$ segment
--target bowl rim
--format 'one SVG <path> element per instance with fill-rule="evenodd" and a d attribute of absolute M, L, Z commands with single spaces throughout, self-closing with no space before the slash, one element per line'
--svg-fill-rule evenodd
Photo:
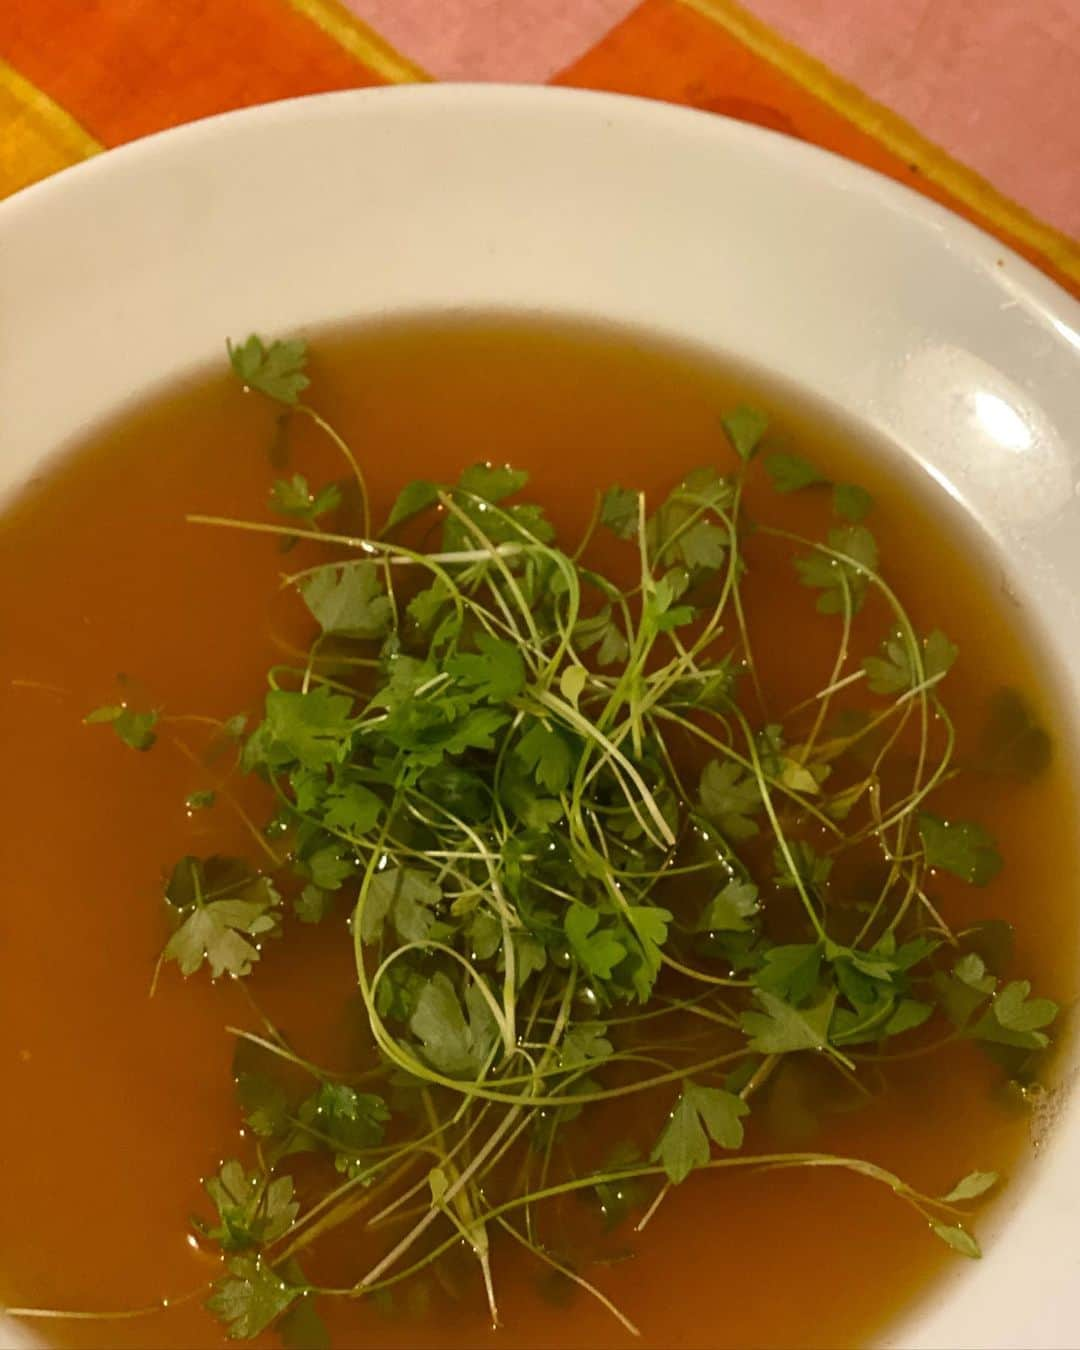
<path fill-rule="evenodd" d="M 888 403 L 890 388 L 907 403 L 926 391 L 945 400 L 978 379 L 1001 375 L 1005 392 L 1049 446 L 1039 470 L 1045 480 L 1029 513 L 1013 521 L 1002 500 L 980 497 L 978 475 L 951 479 L 951 468 L 937 475 L 975 520 L 985 524 L 998 549 L 1020 548 L 1021 569 L 1044 565 L 1066 582 L 1080 578 L 1080 545 L 1042 559 L 1042 537 L 1080 520 L 1080 503 L 1075 498 L 1077 467 L 1071 444 L 1080 452 L 1080 410 L 1061 413 L 1067 379 L 1080 388 L 1080 304 L 1054 281 L 982 229 L 907 186 L 835 154 L 768 129 L 650 99 L 592 91 L 511 85 L 442 85 L 434 84 L 345 91 L 305 96 L 205 118 L 119 147 L 22 190 L 0 205 L 0 251 L 31 260 L 58 261 L 60 246 L 75 241 L 69 218 L 105 208 L 100 238 L 92 218 L 84 256 L 111 265 L 121 245 L 105 235 L 117 225 L 129 246 L 143 248 L 133 216 L 142 213 L 172 228 L 154 206 L 138 199 L 143 180 L 164 190 L 170 174 L 191 179 L 187 186 L 196 194 L 210 185 L 225 192 L 225 213 L 244 210 L 221 174 L 226 166 L 238 167 L 247 151 L 257 150 L 250 186 L 259 193 L 272 155 L 259 149 L 278 135 L 300 137 L 335 131 L 334 156 L 345 156 L 347 127 L 380 128 L 451 147 L 448 126 L 455 124 L 495 145 L 508 136 L 525 157 L 533 156 L 547 171 L 546 150 L 561 145 L 570 161 L 589 152 L 570 141 L 576 130 L 584 141 L 610 135 L 622 153 L 636 150 L 653 175 L 663 176 L 662 154 L 733 162 L 747 181 L 758 181 L 780 200 L 785 192 L 802 190 L 820 206 L 822 218 L 882 219 L 882 240 L 866 243 L 866 258 L 896 271 L 885 279 L 899 287 L 919 280 L 919 267 L 934 268 L 946 288 L 955 280 L 958 315 L 936 296 L 910 298 L 912 313 L 951 337 L 956 329 L 970 340 L 970 353 L 961 342 L 952 356 L 963 358 L 979 351 L 978 329 L 996 310 L 1001 342 L 973 376 L 968 369 L 916 368 L 924 353 L 905 338 L 904 365 L 886 371 L 881 387 L 869 384 L 858 394 L 858 414 L 897 418 L 899 411 Z M 927 1350 L 936 1345 L 1038 1345 L 1068 1350 L 1073 1340 L 1065 1313 L 1076 1306 L 1076 1294 L 1067 1291 L 1072 1269 L 1064 1256 L 1047 1257 L 1040 1268 L 1034 1246 L 1028 1241 L 1022 1256 L 1025 1270 L 1039 1272 L 1051 1301 L 1027 1322 L 1004 1316 L 1000 1308 L 980 1316 L 976 1285 L 988 1289 L 991 1270 L 1003 1276 L 1003 1264 L 992 1251 L 985 1271 L 940 1287 L 887 1333 L 890 1340 Z M 20 372 L 33 371 L 30 357 L 20 366 L 18 352 L 0 361 L 0 407 L 10 393 L 14 407 L 49 411 L 43 395 L 18 388 Z M 8 292 L 27 315 L 32 310 L 27 298 L 45 273 L 30 271 L 26 280 L 14 266 L 6 278 L 0 274 L 0 309 Z M 462 195 L 450 183 L 424 189 L 435 203 L 460 212 Z M 390 156 L 409 157 L 417 148 L 401 139 L 378 150 L 380 164 L 392 178 Z M 1070 654 L 1080 659 L 1080 624 L 1053 645 L 1067 663 Z M 1067 1148 L 1080 1180 L 1080 1123 L 1073 1108 Z M 1064 1234 L 1080 1192 L 1054 1205 L 1053 1224 Z M 922 443 L 919 423 L 900 423 L 888 433 L 913 448 Z M 1054 601 L 1066 619 L 1080 617 L 1080 608 L 1061 585 Z M 699 213 L 714 185 L 700 185 L 702 197 L 673 207 L 674 215 Z M 949 1309 L 961 1300 L 978 1331 L 961 1330 Z M 33 417 L 27 414 L 28 464 L 37 465 L 44 451 L 33 443 Z M 957 433 L 973 452 L 986 445 L 965 422 Z M 1060 1130 L 1051 1143 L 1056 1178 L 1065 1166 Z M 79 410 L 58 411 L 54 417 L 71 431 L 81 425 Z M 1015 351 L 1023 376 L 1015 386 L 1008 383 L 1008 351 Z M 1057 399 L 1045 427 L 1038 421 L 1052 380 Z M 535 227 L 518 222 L 522 232 L 558 229 L 553 215 Z M 878 333 L 867 336 L 869 346 L 904 346 Z M 43 343 L 61 341 L 43 319 L 39 329 Z M 611 185 L 594 188 L 581 181 L 582 195 L 611 193 Z M 510 275 L 478 257 L 472 260 L 479 270 L 490 265 L 492 277 Z M 1023 353 L 1023 342 L 1040 342 L 1039 359 Z M 683 173 L 688 194 L 692 185 L 682 159 L 671 180 Z M 402 292 L 389 289 L 387 304 L 400 306 Z M 1012 1208 L 1026 1208 L 1031 1183 Z M 1074 714 L 1080 715 L 1080 688 L 1072 696 Z M 850 299 L 837 296 L 837 308 L 853 308 Z M 18 482 L 26 472 L 17 468 L 8 475 Z M 828 247 L 827 230 L 813 246 Z M 211 230 L 214 222 L 195 221 L 197 228 Z M 841 264 L 829 253 L 826 263 L 835 270 Z M 111 411 L 119 406 L 111 395 L 104 403 Z M 1060 500 L 1064 472 L 1069 496 Z M 485 182 L 482 165 L 472 185 Z M 513 172 L 502 196 L 514 190 Z M 80 408 L 96 406 L 90 393 Z M 330 193 L 340 195 L 346 190 L 334 183 Z M 818 257 L 807 244 L 806 260 Z M 145 260 L 152 263 L 152 249 L 145 247 Z M 115 322 L 102 308 L 103 323 Z M 935 472 L 933 455 L 925 466 Z M 0 490 L 5 469 L 0 461 Z M 768 349 L 768 334 L 759 340 Z"/>

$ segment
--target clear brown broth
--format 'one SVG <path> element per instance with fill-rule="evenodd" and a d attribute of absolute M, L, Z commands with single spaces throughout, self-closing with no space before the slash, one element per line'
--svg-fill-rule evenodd
<path fill-rule="evenodd" d="M 216 1274 L 215 1258 L 190 1243 L 187 1216 L 204 1208 L 199 1181 L 239 1147 L 228 1024 L 252 1025 L 252 1014 L 236 987 L 167 974 L 150 1000 L 149 982 L 164 936 L 160 891 L 163 869 L 183 853 L 252 852 L 244 830 L 221 808 L 189 817 L 182 803 L 205 779 L 167 736 L 146 760 L 79 722 L 86 709 L 115 699 L 118 674 L 164 709 L 222 716 L 258 705 L 266 669 L 304 629 L 280 594 L 281 555 L 271 539 L 185 524 L 189 512 L 264 519 L 275 411 L 217 371 L 135 407 L 42 470 L 0 517 L 0 622 L 5 654 L 0 733 L 10 766 L 0 785 L 6 844 L 0 855 L 0 1050 L 5 1209 L 0 1228 L 0 1298 L 23 1305 L 119 1310 L 182 1294 Z M 366 463 L 378 511 L 410 477 L 450 478 L 475 459 L 507 460 L 532 472 L 531 490 L 570 539 L 586 525 L 596 490 L 615 482 L 659 492 L 696 463 L 724 460 L 717 413 L 739 400 L 768 407 L 776 431 L 833 475 L 870 488 L 884 570 L 921 630 L 941 626 L 961 648 L 948 693 L 962 748 L 973 746 L 995 689 L 1017 687 L 1054 723 L 1043 670 L 995 568 L 981 564 L 946 506 L 829 417 L 696 353 L 632 333 L 495 317 L 385 322 L 314 343 L 312 400 Z M 620 1229 L 595 1280 L 642 1327 L 644 1347 L 839 1347 L 865 1343 L 958 1259 L 930 1238 L 922 1221 L 877 1186 L 841 1174 L 700 1175 L 673 1194 L 640 1238 Z M 932 1194 L 974 1167 L 1014 1172 L 1029 1151 L 1029 1124 L 994 1065 L 964 1043 L 938 1055 L 895 1063 L 874 1103 L 795 1127 L 806 1085 L 795 1066 L 748 1140 L 863 1156 L 901 1173 Z M 1016 925 L 1015 969 L 1062 1001 L 1075 995 L 1077 911 L 1073 795 L 1064 752 L 1032 784 L 967 778 L 961 808 L 996 832 L 1008 866 L 985 891 L 939 885 L 947 918 L 1003 917 Z M 544 1296 L 532 1258 L 500 1248 L 495 1266 L 505 1327 L 490 1333 L 479 1288 L 467 1275 L 461 1297 L 403 1298 L 392 1316 L 365 1305 L 325 1308 L 338 1347 L 592 1347 L 632 1343 L 604 1311 L 583 1295 L 563 1307 Z M 351 946 L 338 925 L 290 931 L 288 943 L 271 944 L 254 978 L 261 1002 L 294 1043 L 322 1062 L 346 1064 L 356 1047 Z M 746 608 L 769 700 L 784 708 L 826 681 L 836 633 L 790 579 L 790 561 L 751 544 Z M 219 1326 L 193 1302 L 134 1321 L 47 1324 L 51 1341 L 72 1346 L 198 1347 L 225 1344 Z M 815 492 L 783 499 L 755 486 L 748 510 L 819 537 L 827 514 Z M 341 471 L 310 427 L 291 432 L 292 464 L 316 481 Z M 365 1238 L 352 1234 L 349 1245 L 323 1255 L 328 1273 L 356 1278 Z M 884 617 L 870 606 L 865 629 L 880 634 Z"/>

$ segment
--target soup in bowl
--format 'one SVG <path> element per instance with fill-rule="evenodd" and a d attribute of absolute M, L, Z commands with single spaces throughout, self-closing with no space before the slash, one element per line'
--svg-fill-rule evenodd
<path fill-rule="evenodd" d="M 4 791 L 11 835 L 5 1030 L 13 1098 L 57 1107 L 6 1113 L 2 1130 L 16 1170 L 1 1278 L 13 1327 L 57 1344 L 215 1345 L 228 1338 L 338 1345 L 839 1345 L 899 1334 L 907 1344 L 1067 1344 L 1068 1263 L 1055 1264 L 1049 1196 L 1068 1185 L 1067 1016 L 1076 978 L 1070 589 L 1075 306 L 967 228 L 871 177 L 762 133 L 610 98 L 467 90 L 319 99 L 190 128 L 28 194 L 5 210 L 13 310 L 27 334 L 4 373 L 17 441 L 8 462 L 2 605 L 11 656 L 4 729 L 20 769 Z M 983 1272 L 1009 1262 L 994 1312 Z"/>

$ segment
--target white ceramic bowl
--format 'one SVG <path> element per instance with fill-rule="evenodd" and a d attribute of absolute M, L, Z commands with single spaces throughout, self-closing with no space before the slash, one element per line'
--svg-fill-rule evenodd
<path fill-rule="evenodd" d="M 1024 262 L 961 220 L 881 177 L 789 139 L 717 117 L 614 96 L 530 89 L 458 86 L 335 94 L 216 118 L 137 143 L 30 189 L 0 208 L 0 495 L 83 429 L 154 385 L 220 355 L 222 334 L 253 330 L 272 334 L 330 320 L 443 308 L 505 307 L 615 320 L 707 345 L 816 393 L 917 461 L 960 501 L 987 539 L 1062 671 L 1080 670 L 1080 306 Z M 1026 1183 L 997 1211 L 984 1262 L 953 1274 L 892 1336 L 905 1347 L 1076 1347 L 1080 1342 L 1080 1109 L 1070 1102 Z M 1076 727 L 1080 682 L 1073 677 L 1065 699 Z"/>

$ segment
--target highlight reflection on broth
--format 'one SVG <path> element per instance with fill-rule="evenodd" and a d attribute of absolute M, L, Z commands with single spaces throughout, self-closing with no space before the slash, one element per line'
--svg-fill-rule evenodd
<path fill-rule="evenodd" d="M 133 1315 L 34 1323 L 60 1345 L 215 1346 L 232 1336 L 262 1344 L 360 1346 L 838 1346 L 865 1342 L 947 1267 L 978 1257 L 978 1209 L 1019 1168 L 1074 965 L 1072 794 L 1038 660 L 991 569 L 981 578 L 955 522 L 819 411 L 641 334 L 489 317 L 386 322 L 300 344 L 241 342 L 218 370 L 128 413 L 49 467 L 8 506 L 0 536 L 0 615 L 9 656 L 0 727 L 13 767 L 0 788 L 7 838 L 0 982 L 8 1220 L 0 1232 L 0 1301 L 11 1308 Z"/>

